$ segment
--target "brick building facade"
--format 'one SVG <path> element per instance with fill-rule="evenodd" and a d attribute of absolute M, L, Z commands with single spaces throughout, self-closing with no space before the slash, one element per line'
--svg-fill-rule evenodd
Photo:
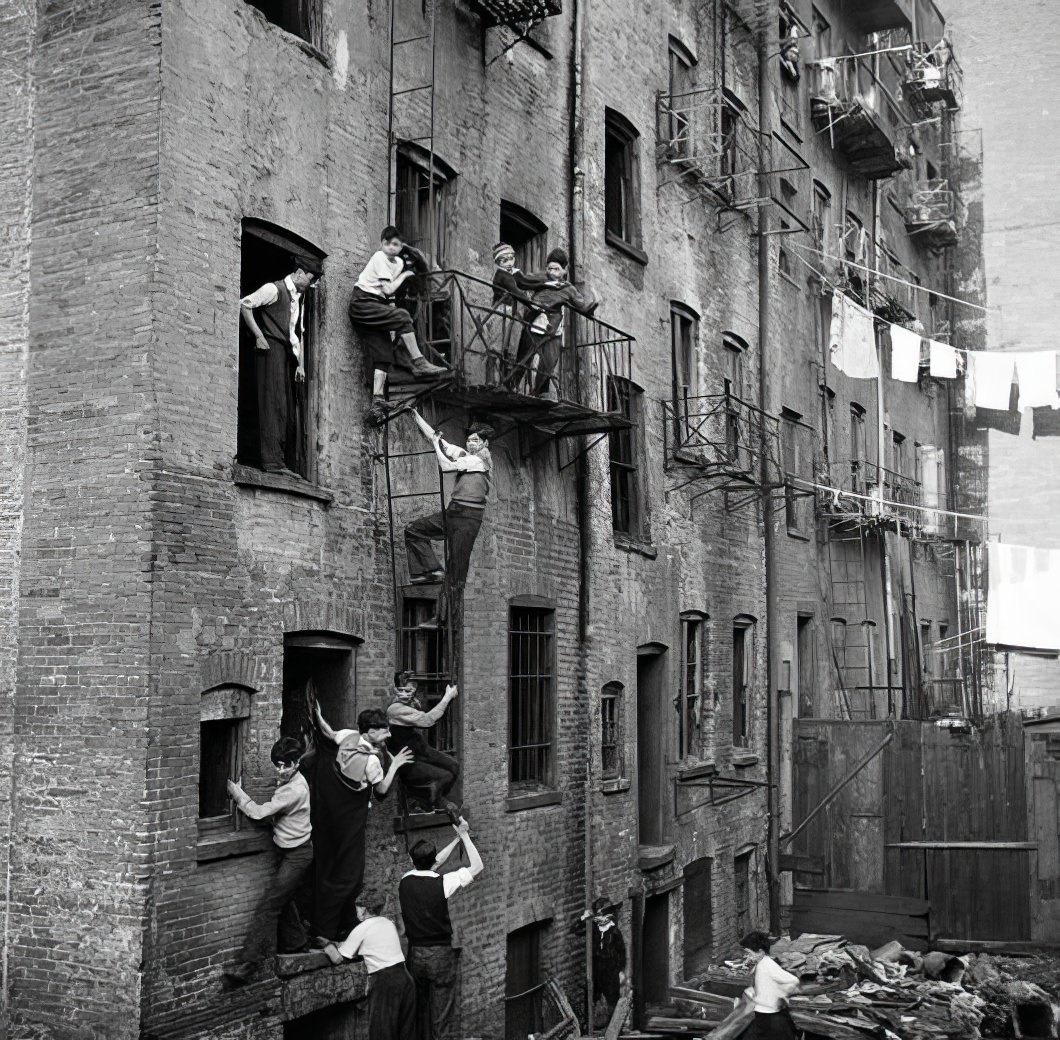
<path fill-rule="evenodd" d="M 456 670 L 462 691 L 439 738 L 463 761 L 462 795 L 486 871 L 453 912 L 462 955 L 461 1036 L 514 1036 L 540 1012 L 537 984 L 551 974 L 584 1007 L 584 908 L 601 894 L 618 903 L 638 998 L 650 1002 L 771 917 L 769 835 L 790 822 L 790 717 L 916 715 L 950 703 L 962 668 L 931 652 L 960 627 L 956 531 L 912 507 L 950 504 L 952 381 L 850 380 L 826 360 L 831 288 L 845 288 L 941 339 L 948 316 L 928 293 L 890 289 L 863 268 L 950 293 L 949 253 L 907 235 L 906 210 L 916 179 L 939 179 L 954 113 L 918 128 L 914 168 L 901 170 L 915 114 L 897 97 L 904 51 L 850 61 L 848 92 L 870 99 L 870 172 L 811 118 L 822 92 L 811 59 L 878 51 L 942 34 L 931 3 L 877 2 L 858 18 L 836 0 L 771 3 L 434 3 L 325 0 L 280 4 L 109 1 L 70 15 L 47 5 L 8 14 L 14 76 L 2 119 L 19 141 L 0 200 L 13 231 L 3 243 L 3 456 L 14 478 L 3 491 L 2 632 L 4 826 L 9 842 L 3 995 L 13 1037 L 281 1038 L 358 1036 L 359 967 L 279 978 L 270 970 L 234 994 L 220 988 L 269 870 L 268 835 L 228 813 L 205 766 L 220 760 L 264 796 L 275 734 L 297 730 L 309 679 L 331 724 L 352 725 L 360 708 L 384 704 L 394 667 L 408 664 L 430 692 Z M 426 416 L 457 442 L 473 414 L 494 421 L 494 486 L 454 641 L 416 629 L 434 594 L 407 584 L 400 525 L 428 501 L 394 496 L 439 490 L 429 460 L 396 457 L 424 446 L 406 416 L 379 432 L 367 426 L 366 360 L 345 313 L 352 284 L 392 210 L 442 269 L 466 272 L 423 302 L 452 361 L 472 356 L 469 318 L 492 273 L 491 246 L 507 236 L 533 266 L 555 245 L 570 251 L 576 281 L 602 299 L 596 320 L 572 319 L 559 388 L 580 407 L 484 396 L 472 375 L 419 402 Z M 310 297 L 307 376 L 287 475 L 262 473 L 254 457 L 254 408 L 238 314 L 241 294 L 285 273 L 291 254 L 325 275 Z M 393 891 L 408 859 L 395 795 L 371 811 L 368 874 Z M 777 39 L 794 26 L 801 34 L 798 78 L 778 62 Z M 413 41 L 434 34 L 435 74 Z M 444 841 L 444 819 L 414 823 Z"/>

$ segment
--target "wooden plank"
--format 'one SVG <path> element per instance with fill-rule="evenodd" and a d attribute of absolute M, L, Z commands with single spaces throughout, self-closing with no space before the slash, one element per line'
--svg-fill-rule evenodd
<path fill-rule="evenodd" d="M 888 843 L 888 848 L 917 849 L 954 850 L 1033 851 L 1038 849 L 1038 842 L 1016 841 L 911 841 L 905 842 Z"/>
<path fill-rule="evenodd" d="M 691 1001 L 717 1007 L 723 1007 L 727 1010 L 732 1010 L 732 1001 L 730 997 L 686 987 L 671 986 L 669 992 L 671 998 Z"/>
<path fill-rule="evenodd" d="M 899 935 L 908 935 L 927 938 L 929 934 L 927 918 L 902 915 L 864 914 L 846 910 L 818 910 L 792 911 L 792 928 L 798 931 L 831 934 L 841 934 L 848 938 L 874 946 L 882 945 Z"/>
<path fill-rule="evenodd" d="M 798 871 L 809 874 L 824 874 L 824 857 L 819 855 L 780 853 L 780 871 Z"/>
<path fill-rule="evenodd" d="M 628 995 L 620 998 L 613 1013 L 604 1035 L 604 1040 L 618 1040 L 630 1012 L 632 1004 L 632 998 Z"/>
<path fill-rule="evenodd" d="M 930 912 L 930 903 L 926 900 L 897 896 L 889 896 L 877 893 L 835 890 L 827 890 L 796 888 L 794 892 L 794 905 L 796 909 L 803 906 L 825 909 L 849 909 L 857 911 L 915 916 L 924 916 Z"/>
<path fill-rule="evenodd" d="M 938 939 L 933 942 L 933 947 L 943 952 L 958 954 L 971 953 L 984 953 L 1001 955 L 1026 956 L 1046 955 L 1060 953 L 1060 943 L 1048 943 L 1028 941 L 1010 941 L 959 939 Z"/>

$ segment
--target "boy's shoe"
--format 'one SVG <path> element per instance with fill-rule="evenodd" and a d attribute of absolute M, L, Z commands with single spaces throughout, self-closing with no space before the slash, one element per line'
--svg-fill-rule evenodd
<path fill-rule="evenodd" d="M 381 397 L 375 396 L 369 408 L 367 417 L 370 424 L 377 427 L 383 425 L 393 413 L 397 410 L 399 406 Z"/>
<path fill-rule="evenodd" d="M 411 366 L 412 373 L 417 376 L 427 378 L 436 378 L 447 374 L 450 370 L 446 367 L 433 364 L 422 357 L 412 359 Z"/>

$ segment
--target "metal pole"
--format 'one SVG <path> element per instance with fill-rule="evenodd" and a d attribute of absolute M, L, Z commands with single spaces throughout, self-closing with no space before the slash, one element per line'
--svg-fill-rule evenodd
<path fill-rule="evenodd" d="M 763 417 L 759 429 L 759 463 L 764 529 L 764 573 L 766 600 L 767 668 L 766 682 L 767 704 L 767 874 L 770 928 L 774 935 L 780 931 L 779 844 L 779 799 L 776 785 L 779 778 L 779 700 L 777 690 L 778 673 L 779 605 L 776 577 L 776 553 L 770 465 L 767 415 L 772 414 L 770 378 L 772 361 L 770 330 L 772 289 L 769 206 L 759 209 L 758 245 L 759 407 Z M 768 169 L 772 100 L 770 40 L 763 24 L 757 27 L 759 107 L 758 189 L 760 197 L 768 197 L 770 193 Z"/>

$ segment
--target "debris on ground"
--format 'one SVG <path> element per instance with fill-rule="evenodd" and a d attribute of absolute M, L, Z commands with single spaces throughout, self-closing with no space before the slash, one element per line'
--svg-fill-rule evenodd
<path fill-rule="evenodd" d="M 1006 956 L 909 951 L 893 941 L 872 951 L 839 935 L 803 934 L 796 939 L 783 937 L 772 946 L 771 955 L 782 967 L 800 977 L 803 987 L 788 1003 L 797 1028 L 808 1038 L 830 1040 L 978 1040 L 982 1038 L 1057 1038 L 1060 1019 L 1060 958 L 1043 956 Z M 752 981 L 754 963 L 749 957 L 726 960 L 671 990 L 668 1005 L 647 1007 L 646 1029 L 655 1034 L 724 1040 L 740 1036 L 749 1014 L 738 998 Z"/>

